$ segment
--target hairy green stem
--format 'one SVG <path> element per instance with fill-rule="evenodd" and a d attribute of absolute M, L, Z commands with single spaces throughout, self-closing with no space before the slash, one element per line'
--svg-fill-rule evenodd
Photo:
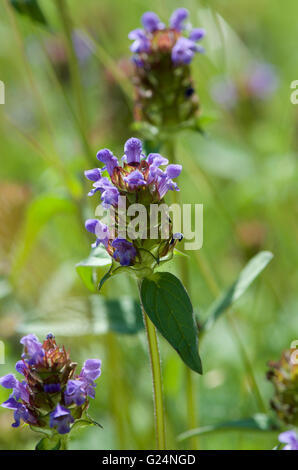
<path fill-rule="evenodd" d="M 155 327 L 145 312 L 141 299 L 141 284 L 139 281 L 138 286 L 140 296 L 140 300 L 143 316 L 147 337 L 150 361 L 152 374 L 153 388 L 155 423 L 156 433 L 157 449 L 162 450 L 166 449 L 165 428 L 165 422 L 163 400 L 162 381 L 160 357 Z"/>

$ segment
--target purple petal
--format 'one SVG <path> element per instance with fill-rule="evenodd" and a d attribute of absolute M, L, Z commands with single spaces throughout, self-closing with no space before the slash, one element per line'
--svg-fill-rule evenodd
<path fill-rule="evenodd" d="M 139 170 L 134 170 L 136 171 L 131 172 L 128 176 L 124 177 L 124 181 L 129 185 L 131 189 L 137 188 L 137 187 L 146 185 L 146 182 L 143 175 Z"/>
<path fill-rule="evenodd" d="M 97 181 L 101 178 L 101 173 L 100 169 L 96 168 L 90 170 L 86 170 L 84 173 L 86 177 L 88 180 L 96 182 Z"/>
<path fill-rule="evenodd" d="M 106 165 L 106 168 L 110 176 L 112 176 L 114 168 L 118 166 L 119 166 L 119 164 L 117 158 L 113 155 L 111 151 L 107 149 L 101 149 L 97 154 L 97 159 Z"/>
<path fill-rule="evenodd" d="M 100 222 L 96 219 L 87 219 L 85 223 L 85 228 L 91 233 L 95 234 L 95 232 L 96 228 L 99 223 Z"/>
<path fill-rule="evenodd" d="M 184 29 L 184 25 L 183 24 L 189 14 L 188 10 L 184 8 L 179 8 L 175 10 L 171 16 L 170 21 L 170 27 L 175 30 L 180 32 L 181 31 Z"/>
<path fill-rule="evenodd" d="M 151 33 L 157 30 L 162 29 L 163 29 L 165 25 L 161 22 L 158 16 L 158 15 L 153 12 L 147 12 L 143 14 L 142 19 L 142 23 L 146 31 L 150 32 Z"/>
<path fill-rule="evenodd" d="M 132 137 L 126 141 L 124 148 L 124 152 L 127 158 L 127 163 L 130 164 L 135 163 L 139 163 L 142 151 L 142 143 L 139 139 Z"/>
<path fill-rule="evenodd" d="M 205 35 L 206 33 L 204 29 L 202 28 L 195 28 L 190 32 L 189 39 L 193 41 L 198 41 L 202 39 Z"/>
<path fill-rule="evenodd" d="M 182 170 L 182 166 L 177 164 L 169 164 L 165 171 L 168 177 L 171 178 L 175 178 L 179 176 Z"/>
<path fill-rule="evenodd" d="M 13 389 L 16 385 L 18 381 L 17 380 L 13 374 L 8 374 L 0 378 L 0 385 L 4 387 L 5 388 L 9 389 Z"/>

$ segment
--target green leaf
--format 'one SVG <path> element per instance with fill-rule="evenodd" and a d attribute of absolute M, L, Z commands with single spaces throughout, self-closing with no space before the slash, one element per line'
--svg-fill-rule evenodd
<path fill-rule="evenodd" d="M 178 353 L 187 366 L 196 372 L 202 374 L 202 367 L 200 358 L 198 352 L 198 333 L 194 319 L 193 310 L 188 294 L 179 279 L 170 273 L 164 272 L 158 272 L 147 278 L 143 279 L 141 286 L 141 297 L 143 306 L 146 313 L 157 328 Z"/>
<path fill-rule="evenodd" d="M 35 448 L 37 450 L 59 450 L 61 446 L 61 438 L 59 435 L 55 434 L 53 437 L 49 438 L 50 437 L 45 437 L 40 440 L 37 444 Z"/>
<path fill-rule="evenodd" d="M 187 431 L 183 433 L 178 436 L 178 440 L 181 441 L 188 439 L 192 437 L 204 434 L 220 431 L 229 431 L 233 430 L 244 431 L 264 431 L 262 432 L 274 431 L 278 429 L 276 422 L 270 417 L 264 414 L 257 414 L 252 417 L 240 420 L 230 421 L 219 423 L 218 424 L 205 426 Z"/>
<path fill-rule="evenodd" d="M 26 262 L 32 248 L 42 228 L 55 216 L 62 213 L 73 213 L 77 210 L 75 204 L 70 200 L 66 198 L 47 194 L 40 196 L 31 203 L 27 211 L 23 229 L 22 230 L 22 236 L 15 250 L 12 268 L 12 277 L 17 274 L 19 270 L 23 267 Z"/>
<path fill-rule="evenodd" d="M 102 246 L 98 246 L 98 247 L 92 250 L 88 258 L 78 263 L 76 267 L 77 272 L 87 288 L 93 292 L 97 292 L 98 277 L 103 275 L 101 268 L 113 265 L 112 264 L 112 259 L 110 256 Z"/>
<path fill-rule="evenodd" d="M 238 299 L 239 299 L 255 279 L 264 269 L 274 256 L 270 251 L 262 251 L 252 258 L 240 273 L 236 281 L 212 304 L 208 312 L 208 317 L 202 329 L 206 330 L 210 329 L 218 318 L 221 315 Z"/>
<path fill-rule="evenodd" d="M 11 5 L 13 6 L 18 13 L 23 14 L 31 18 L 32 20 L 44 25 L 48 25 L 48 23 L 43 12 L 40 7 L 37 1 L 38 0 L 10 0 Z"/>

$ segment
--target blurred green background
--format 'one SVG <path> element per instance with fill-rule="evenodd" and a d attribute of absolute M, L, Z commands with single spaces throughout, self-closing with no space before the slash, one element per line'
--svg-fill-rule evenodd
<path fill-rule="evenodd" d="M 141 15 L 148 10 L 156 11 L 165 22 L 174 9 L 183 5 L 177 1 L 135 0 L 89 0 L 68 2 L 73 27 L 84 46 L 77 70 L 71 70 L 61 20 L 54 1 L 38 1 L 49 24 L 45 26 L 13 11 L 6 0 L 0 3 L 0 79 L 5 85 L 5 105 L 0 105 L 0 277 L 0 338 L 5 344 L 5 364 L 0 364 L 0 376 L 11 372 L 21 353 L 20 337 L 31 331 L 41 337 L 50 331 L 71 351 L 72 358 L 81 365 L 88 356 L 102 358 L 102 375 L 98 382 L 96 398 L 90 405 L 90 413 L 105 429 L 88 429 L 72 439 L 70 449 L 145 449 L 154 447 L 151 380 L 144 332 L 134 313 L 135 286 L 125 275 L 108 282 L 102 293 L 105 302 L 87 290 L 75 270 L 75 264 L 89 255 L 91 240 L 83 227 L 83 220 L 93 215 L 96 201 L 86 197 L 88 186 L 83 177 L 83 170 L 96 166 L 95 154 L 100 148 L 107 147 L 121 157 L 124 143 L 131 135 L 133 92 L 129 79 L 130 69 L 128 31 L 140 26 Z M 284 9 L 277 0 L 189 0 L 182 3 L 189 10 L 192 25 L 206 28 L 205 54 L 193 59 L 192 70 L 196 89 L 200 98 L 202 122 L 206 135 L 187 131 L 177 136 L 177 158 L 184 168 L 179 180 L 182 202 L 204 204 L 204 244 L 200 252 L 189 252 L 190 294 L 199 319 L 203 319 L 218 290 L 229 287 L 250 258 L 260 250 L 272 250 L 274 259 L 229 313 L 232 324 L 223 315 L 199 345 L 205 375 L 194 377 L 198 427 L 242 419 L 265 411 L 250 384 L 250 374 L 239 348 L 239 337 L 252 367 L 267 412 L 273 389 L 266 379 L 267 362 L 280 356 L 298 336 L 297 253 L 297 149 L 298 107 L 290 102 L 290 83 L 297 78 L 297 0 L 288 0 Z M 178 441 L 177 436 L 188 429 L 185 368 L 175 352 L 160 338 L 169 448 L 190 448 L 190 440 Z M 212 99 L 211 85 L 221 75 L 241 83 L 248 64 L 255 61 L 273 64 L 278 84 L 268 99 L 239 99 L 234 109 L 225 109 Z M 200 435 L 197 444 L 199 449 L 271 449 L 276 445 L 278 431 L 228 430 Z M 0 449 L 32 449 L 37 437 L 26 427 L 12 429 L 12 411 L 0 409 Z M 166 270 L 179 272 L 179 264 L 173 260 Z M 0 388 L 0 402 L 8 398 L 8 391 Z"/>

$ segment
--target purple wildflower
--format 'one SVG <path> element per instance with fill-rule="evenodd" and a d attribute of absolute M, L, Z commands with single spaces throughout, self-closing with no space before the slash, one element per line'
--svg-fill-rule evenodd
<path fill-rule="evenodd" d="M 283 450 L 298 450 L 298 437 L 296 433 L 292 430 L 291 430 L 283 432 L 279 436 L 279 441 L 286 444 L 283 448 Z"/>
<path fill-rule="evenodd" d="M 170 25 L 168 29 L 165 25 L 154 12 L 146 12 L 142 17 L 142 23 L 145 29 L 136 29 L 130 32 L 128 38 L 134 41 L 130 48 L 135 55 L 132 59 L 138 67 L 143 67 L 147 62 L 150 63 L 150 55 L 154 55 L 156 48 L 160 46 L 158 41 L 151 47 L 156 34 L 160 31 L 168 33 L 172 30 L 176 31 L 176 35 L 169 35 L 169 49 L 174 65 L 186 65 L 190 63 L 193 57 L 196 52 L 202 52 L 205 50 L 200 46 L 196 45 L 196 41 L 201 40 L 205 35 L 205 30 L 201 28 L 195 28 L 190 31 L 189 38 L 182 36 L 182 32 L 185 28 L 185 21 L 188 17 L 189 13 L 187 9 L 183 8 L 177 8 L 170 17 Z M 148 54 L 148 58 L 145 57 L 141 54 Z M 161 41 L 162 47 L 164 47 L 164 41 Z"/>
<path fill-rule="evenodd" d="M 188 10 L 184 8 L 179 8 L 175 10 L 171 16 L 170 21 L 170 27 L 175 30 L 181 32 L 185 27 L 183 23 L 188 18 L 189 14 Z"/>
<path fill-rule="evenodd" d="M 68 409 L 58 404 L 53 412 L 50 413 L 50 427 L 52 428 L 56 428 L 59 434 L 67 434 L 70 430 L 70 424 L 74 422 L 74 419 Z"/>
<path fill-rule="evenodd" d="M 113 255 L 114 259 L 115 259 L 123 266 L 128 266 L 132 264 L 135 258 L 137 253 L 135 248 L 132 243 L 128 241 L 125 239 L 116 238 L 112 243 L 112 247 L 116 249 Z"/>

